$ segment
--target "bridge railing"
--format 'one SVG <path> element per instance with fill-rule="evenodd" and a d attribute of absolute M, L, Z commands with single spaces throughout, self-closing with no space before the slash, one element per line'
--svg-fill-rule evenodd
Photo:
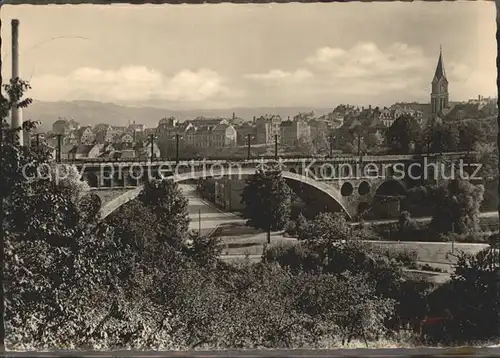
<path fill-rule="evenodd" d="M 62 162 L 66 164 L 91 164 L 114 163 L 138 163 L 148 165 L 159 163 L 167 163 L 171 164 L 180 163 L 198 162 L 211 163 L 229 162 L 250 163 L 259 163 L 263 161 L 273 161 L 277 159 L 271 155 L 269 156 L 261 156 L 250 159 L 238 157 L 228 157 L 224 156 L 216 157 L 180 157 L 178 161 L 171 158 L 154 158 L 153 160 L 141 158 L 120 158 L 116 159 L 104 158 L 90 158 L 64 159 Z M 445 152 L 441 153 L 419 153 L 399 155 L 358 156 L 349 154 L 335 155 L 331 157 L 315 155 L 307 156 L 281 155 L 278 157 L 278 161 L 286 163 L 287 162 L 311 160 L 326 161 L 358 161 L 362 162 L 391 161 L 404 161 L 422 158 L 424 157 L 433 158 L 449 157 L 456 158 L 463 158 L 475 154 L 475 152 Z"/>

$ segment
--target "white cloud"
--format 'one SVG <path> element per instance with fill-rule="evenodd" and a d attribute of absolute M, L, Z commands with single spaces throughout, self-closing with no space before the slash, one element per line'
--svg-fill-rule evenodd
<path fill-rule="evenodd" d="M 141 66 L 131 66 L 113 70 L 107 70 L 85 67 L 77 69 L 64 76 L 53 75 L 49 74 L 36 76 L 31 80 L 33 89 L 29 95 L 40 100 L 81 99 L 91 99 L 105 101 L 136 101 L 152 99 L 161 99 L 177 101 L 191 101 L 195 102 L 209 100 L 221 96 L 227 96 L 231 93 L 226 86 L 225 79 L 216 72 L 208 69 L 200 69 L 196 71 L 184 70 L 171 77 L 166 76 L 158 71 Z"/>
<path fill-rule="evenodd" d="M 323 47 L 316 50 L 311 56 L 305 57 L 306 66 L 295 71 L 287 71 L 275 69 L 265 73 L 244 75 L 244 77 L 254 81 L 254 86 L 261 86 L 261 90 L 255 87 L 252 92 L 263 93 L 267 96 L 297 104 L 307 99 L 325 103 L 371 103 L 390 103 L 394 100 L 421 100 L 427 97 L 431 80 L 435 69 L 437 58 L 427 58 L 421 49 L 400 43 L 395 43 L 382 49 L 373 42 L 361 42 L 350 48 Z M 280 85 L 279 92 L 271 92 L 273 85 Z"/>
<path fill-rule="evenodd" d="M 310 71 L 303 69 L 299 69 L 293 72 L 288 72 L 281 70 L 277 69 L 273 69 L 266 73 L 247 74 L 242 77 L 252 80 L 259 81 L 263 83 L 273 85 L 273 84 L 294 83 L 300 83 L 313 77 L 313 75 Z"/>
<path fill-rule="evenodd" d="M 309 56 L 305 56 L 304 62 L 308 65 L 293 71 L 274 69 L 264 73 L 250 74 L 243 76 L 254 81 L 248 84 L 252 88 L 248 92 L 254 101 L 258 103 L 258 96 L 287 105 L 307 103 L 322 105 L 345 103 L 382 105 L 394 103 L 396 101 L 417 101 L 426 102 L 430 101 L 431 82 L 437 65 L 438 53 L 427 54 L 419 47 L 401 43 L 393 43 L 383 48 L 372 42 L 360 42 L 349 48 L 321 47 Z M 477 96 L 474 92 L 481 88 L 481 94 L 488 95 L 495 92 L 495 72 L 494 64 L 489 66 L 483 61 L 482 66 L 455 62 L 445 62 L 445 66 L 450 84 L 450 100 L 461 100 Z M 279 91 L 275 88 L 279 84 Z"/>
<path fill-rule="evenodd" d="M 86 99 L 110 102 L 117 101 L 131 101 L 138 103 L 149 100 L 161 100 L 172 101 L 190 107 L 275 106 L 300 105 L 334 106 L 339 103 L 383 105 L 401 101 L 429 101 L 430 86 L 437 62 L 438 53 L 425 54 L 421 48 L 399 43 L 381 47 L 371 42 L 363 42 L 348 48 L 325 47 L 319 48 L 309 56 L 304 55 L 304 61 L 296 70 L 272 69 L 258 73 L 243 74 L 228 78 L 210 69 L 184 70 L 168 76 L 156 70 L 141 66 L 131 66 L 113 70 L 83 67 L 64 75 L 47 74 L 36 76 L 30 81 L 33 89 L 28 95 L 39 100 L 61 100 Z M 488 61 L 478 57 L 477 63 L 454 61 L 447 62 L 445 52 L 445 66 L 450 84 L 450 100 L 461 100 L 482 95 L 496 94 L 496 69 L 494 59 Z"/>
<path fill-rule="evenodd" d="M 326 47 L 318 49 L 314 55 L 306 58 L 306 62 L 315 68 L 319 70 L 330 72 L 334 77 L 341 78 L 361 78 L 365 80 L 371 77 L 384 77 L 391 76 L 396 77 L 403 72 L 420 71 L 427 68 L 429 64 L 428 60 L 420 49 L 416 47 L 411 47 L 405 44 L 396 43 L 382 50 L 375 44 L 371 42 L 359 43 L 349 49 L 334 48 Z"/>

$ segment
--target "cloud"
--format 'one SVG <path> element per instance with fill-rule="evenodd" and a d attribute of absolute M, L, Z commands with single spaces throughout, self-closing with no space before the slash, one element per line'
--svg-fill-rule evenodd
<path fill-rule="evenodd" d="M 325 47 L 318 48 L 315 52 L 308 56 L 304 56 L 304 63 L 295 71 L 287 71 L 279 69 L 273 69 L 263 73 L 248 74 L 243 77 L 252 81 L 253 92 L 290 103 L 299 103 L 306 100 L 315 101 L 317 105 L 331 103 L 334 107 L 335 103 L 390 103 L 394 100 L 421 100 L 428 97 L 430 82 L 435 69 L 437 58 L 429 58 L 425 56 L 421 48 L 401 43 L 395 43 L 383 48 L 372 42 L 360 42 L 349 48 Z M 271 91 L 279 84 L 279 91 Z"/>
<path fill-rule="evenodd" d="M 265 84 L 272 85 L 276 85 L 286 83 L 300 83 L 313 77 L 313 75 L 310 71 L 303 69 L 299 69 L 293 72 L 288 72 L 281 70 L 277 69 L 273 69 L 266 73 L 262 73 L 248 74 L 243 75 L 244 78 L 252 80 L 261 82 Z"/>
<path fill-rule="evenodd" d="M 431 83 L 437 63 L 438 53 L 425 54 L 421 48 L 401 43 L 394 43 L 387 46 L 380 46 L 372 42 L 362 42 L 345 48 L 323 46 L 309 54 L 305 53 L 302 61 L 296 62 L 296 70 L 273 68 L 254 73 L 236 73 L 232 76 L 203 68 L 196 70 L 183 70 L 168 76 L 157 70 L 141 66 L 130 66 L 112 70 L 87 67 L 79 68 L 65 75 L 47 74 L 36 76 L 30 81 L 33 89 L 28 95 L 39 100 L 66 100 L 83 99 L 107 102 L 132 102 L 139 104 L 149 101 L 165 100 L 169 106 L 179 105 L 189 108 L 224 108 L 240 106 L 293 106 L 297 105 L 334 106 L 340 103 L 386 105 L 399 101 L 411 101 L 428 102 L 430 98 Z M 447 60 L 445 52 L 445 66 L 450 84 L 450 100 L 464 100 L 481 94 L 486 96 L 496 93 L 496 69 L 494 59 L 488 62 L 483 58 L 477 58 L 477 63 Z"/>
<path fill-rule="evenodd" d="M 396 78 L 413 73 L 428 69 L 430 62 L 424 55 L 421 49 L 417 47 L 413 47 L 400 43 L 395 43 L 382 50 L 375 43 L 369 42 L 359 43 L 349 49 L 335 48 L 326 47 L 318 49 L 312 56 L 306 58 L 306 63 L 319 70 L 329 72 L 334 78 L 358 79 L 369 80 L 373 78 L 387 77 Z"/>
<path fill-rule="evenodd" d="M 129 66 L 114 70 L 108 70 L 86 67 L 79 68 L 66 75 L 59 75 L 47 74 L 36 76 L 31 80 L 33 90 L 30 95 L 40 100 L 81 99 L 108 101 L 135 101 L 155 99 L 162 99 L 176 101 L 186 101 L 197 102 L 209 100 L 221 96 L 230 96 L 231 92 L 227 87 L 226 80 L 215 71 L 207 69 L 200 69 L 196 71 L 188 70 L 183 70 L 170 77 L 166 76 L 159 71 L 141 66 Z"/>
<path fill-rule="evenodd" d="M 393 43 L 383 47 L 371 42 L 361 42 L 349 47 L 343 48 L 326 46 L 319 48 L 308 56 L 304 56 L 304 61 L 296 71 L 287 71 L 280 69 L 272 69 L 267 72 L 244 75 L 244 78 L 250 80 L 248 92 L 256 103 L 258 96 L 286 105 L 309 103 L 319 106 L 334 106 L 339 103 L 386 105 L 399 101 L 417 101 L 425 103 L 430 101 L 431 84 L 438 59 L 438 53 L 426 54 L 422 48 L 402 43 Z M 494 64 L 486 67 L 484 61 L 476 64 L 447 61 L 445 57 L 445 66 L 450 84 L 450 100 L 462 100 L 477 96 L 470 91 L 481 90 L 481 94 L 488 95 L 495 92 Z M 275 89 L 279 84 L 279 90 Z"/>

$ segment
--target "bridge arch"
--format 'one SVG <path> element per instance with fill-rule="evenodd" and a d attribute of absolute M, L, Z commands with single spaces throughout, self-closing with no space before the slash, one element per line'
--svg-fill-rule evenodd
<path fill-rule="evenodd" d="M 339 190 L 331 185 L 316 181 L 315 179 L 288 171 L 282 171 L 282 177 L 286 180 L 300 183 L 317 190 L 328 196 L 332 200 L 337 203 L 348 216 L 351 220 L 356 214 L 356 209 L 351 206 L 341 194 Z M 164 177 L 165 180 L 172 180 L 178 183 L 190 180 L 204 178 L 220 178 L 226 176 L 237 176 L 239 177 L 252 175 L 256 173 L 256 169 L 249 168 L 239 170 L 237 173 L 233 173 L 229 170 L 213 171 L 201 171 Z M 141 185 L 136 188 L 126 192 L 106 204 L 101 210 L 101 217 L 104 218 L 126 203 L 136 198 L 142 190 L 145 185 Z"/>
<path fill-rule="evenodd" d="M 99 182 L 98 178 L 96 174 L 92 172 L 88 172 L 90 173 L 86 173 L 82 176 L 82 180 L 86 182 L 92 189 L 92 187 L 94 188 L 99 186 Z"/>
<path fill-rule="evenodd" d="M 382 196 L 384 195 L 389 196 L 393 196 L 406 195 L 407 191 L 407 185 L 402 180 L 394 179 L 389 179 L 381 182 L 373 188 L 374 190 L 375 196 Z"/>

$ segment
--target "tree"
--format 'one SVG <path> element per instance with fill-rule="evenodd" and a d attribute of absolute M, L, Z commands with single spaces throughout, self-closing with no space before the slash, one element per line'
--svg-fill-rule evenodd
<path fill-rule="evenodd" d="M 122 267 L 120 261 L 113 261 L 116 256 L 109 254 L 113 246 L 105 226 L 98 224 L 100 201 L 95 195 L 86 195 L 83 184 L 73 168 L 69 168 L 68 176 L 61 173 L 62 167 L 49 166 L 49 155 L 41 150 L 17 145 L 13 133 L 6 129 L 6 108 L 12 108 L 30 85 L 18 79 L 13 79 L 9 85 L 4 86 L 9 98 L 1 101 L 3 131 L 2 135 L 0 180 L 2 184 L 2 224 L 5 234 L 5 278 L 4 276 L 7 329 L 9 333 L 9 342 L 13 347 L 29 343 L 38 348 L 56 345 L 67 345 L 68 340 L 77 345 L 92 339 L 94 317 L 105 316 L 109 311 L 110 304 L 108 292 L 112 292 L 112 277 L 116 277 L 117 271 L 110 270 L 110 262 L 114 262 L 114 268 Z M 35 124 L 27 121 L 23 128 L 29 130 Z M 29 104 L 29 99 L 20 103 Z"/>
<path fill-rule="evenodd" d="M 453 341 L 457 342 L 484 341 L 498 336 L 498 326 L 500 315 L 500 309 L 498 297 L 498 266 L 492 263 L 498 262 L 498 254 L 489 247 L 475 254 L 460 252 L 456 255 L 457 261 L 451 280 L 441 286 L 430 295 L 427 300 L 432 311 L 439 312 L 448 309 L 453 317 L 452 328 L 449 332 Z"/>
<path fill-rule="evenodd" d="M 363 137 L 363 141 L 367 150 L 371 152 L 373 151 L 377 151 L 383 142 L 383 137 L 377 132 L 370 131 Z"/>
<path fill-rule="evenodd" d="M 190 235 L 190 239 L 186 246 L 182 249 L 186 256 L 194 260 L 198 264 L 205 268 L 213 269 L 218 262 L 223 246 L 222 246 L 219 238 L 215 237 L 210 237 L 200 236 L 199 233 L 193 232 Z"/>
<path fill-rule="evenodd" d="M 247 220 L 247 224 L 253 227 L 267 231 L 268 235 L 268 243 L 270 243 L 270 234 L 272 230 L 279 230 L 283 229 L 287 222 L 290 215 L 291 192 L 279 170 L 258 170 L 255 174 L 248 179 L 242 193 L 242 202 L 245 206 L 243 210 L 243 215 Z"/>
<path fill-rule="evenodd" d="M 114 228 L 114 235 L 117 241 L 121 242 L 122 245 L 129 248 L 134 251 L 139 252 L 144 251 L 147 245 L 151 244 L 151 241 L 158 241 L 163 235 L 160 224 L 155 214 L 154 209 L 150 207 L 138 200 L 132 200 L 119 208 L 106 218 L 107 223 Z"/>
<path fill-rule="evenodd" d="M 315 153 L 322 152 L 326 152 L 329 150 L 330 146 L 330 139 L 326 133 L 322 131 L 319 131 L 313 136 L 312 141 L 313 149 Z"/>
<path fill-rule="evenodd" d="M 350 228 L 344 215 L 339 213 L 319 213 L 311 222 L 306 225 L 302 222 L 298 240 L 309 240 L 333 242 L 343 240 L 348 240 L 350 237 Z"/>
<path fill-rule="evenodd" d="M 398 154 L 408 154 L 410 150 L 411 143 L 416 141 L 420 127 L 417 121 L 411 116 L 403 115 L 394 121 L 394 122 L 389 128 L 387 132 L 387 142 L 390 148 L 391 152 Z"/>
<path fill-rule="evenodd" d="M 360 154 L 360 155 L 366 150 L 366 146 L 364 141 L 364 137 L 366 136 L 368 132 L 366 128 L 360 124 L 357 124 L 357 125 L 350 129 L 350 131 L 352 135 L 352 139 L 351 143 L 352 145 L 354 149 L 355 147 L 355 153 L 353 153 L 357 155 Z"/>
<path fill-rule="evenodd" d="M 484 185 L 475 185 L 466 180 L 458 179 L 454 179 L 442 183 L 431 191 L 432 202 L 435 203 L 433 216 L 430 224 L 430 228 L 439 233 L 445 233 L 453 230 L 458 234 L 478 232 L 479 228 L 479 222 L 480 206 L 483 199 Z"/>
<path fill-rule="evenodd" d="M 138 197 L 138 200 L 151 209 L 154 213 L 157 219 L 160 230 L 163 234 L 164 239 L 176 247 L 180 247 L 185 240 L 189 229 L 188 200 L 183 194 L 177 183 L 170 180 L 153 180 L 147 182 Z"/>
<path fill-rule="evenodd" d="M 497 145 L 492 143 L 484 144 L 486 143 L 477 143 L 475 147 L 476 154 L 474 156 L 474 161 L 481 166 L 479 172 L 475 175 L 481 179 L 470 178 L 475 183 L 479 182 L 484 185 L 485 189 L 484 198 L 481 209 L 483 211 L 497 210 L 498 206 L 498 160 L 499 156 L 498 154 Z M 469 173 L 475 170 L 475 168 L 470 168 Z"/>
<path fill-rule="evenodd" d="M 449 124 L 438 122 L 436 122 L 427 128 L 428 133 L 427 138 L 430 144 L 430 151 L 433 153 L 437 153 L 455 151 L 458 149 L 459 143 L 459 132 L 456 126 Z"/>
<path fill-rule="evenodd" d="M 298 139 L 297 144 L 297 149 L 301 154 L 306 155 L 311 155 L 315 153 L 315 148 L 310 138 L 303 136 L 302 136 Z"/>
<path fill-rule="evenodd" d="M 459 144 L 460 150 L 469 152 L 475 149 L 477 144 L 485 142 L 486 135 L 482 128 L 471 121 L 466 121 L 468 122 L 463 122 L 459 125 L 458 129 L 459 137 Z"/>

